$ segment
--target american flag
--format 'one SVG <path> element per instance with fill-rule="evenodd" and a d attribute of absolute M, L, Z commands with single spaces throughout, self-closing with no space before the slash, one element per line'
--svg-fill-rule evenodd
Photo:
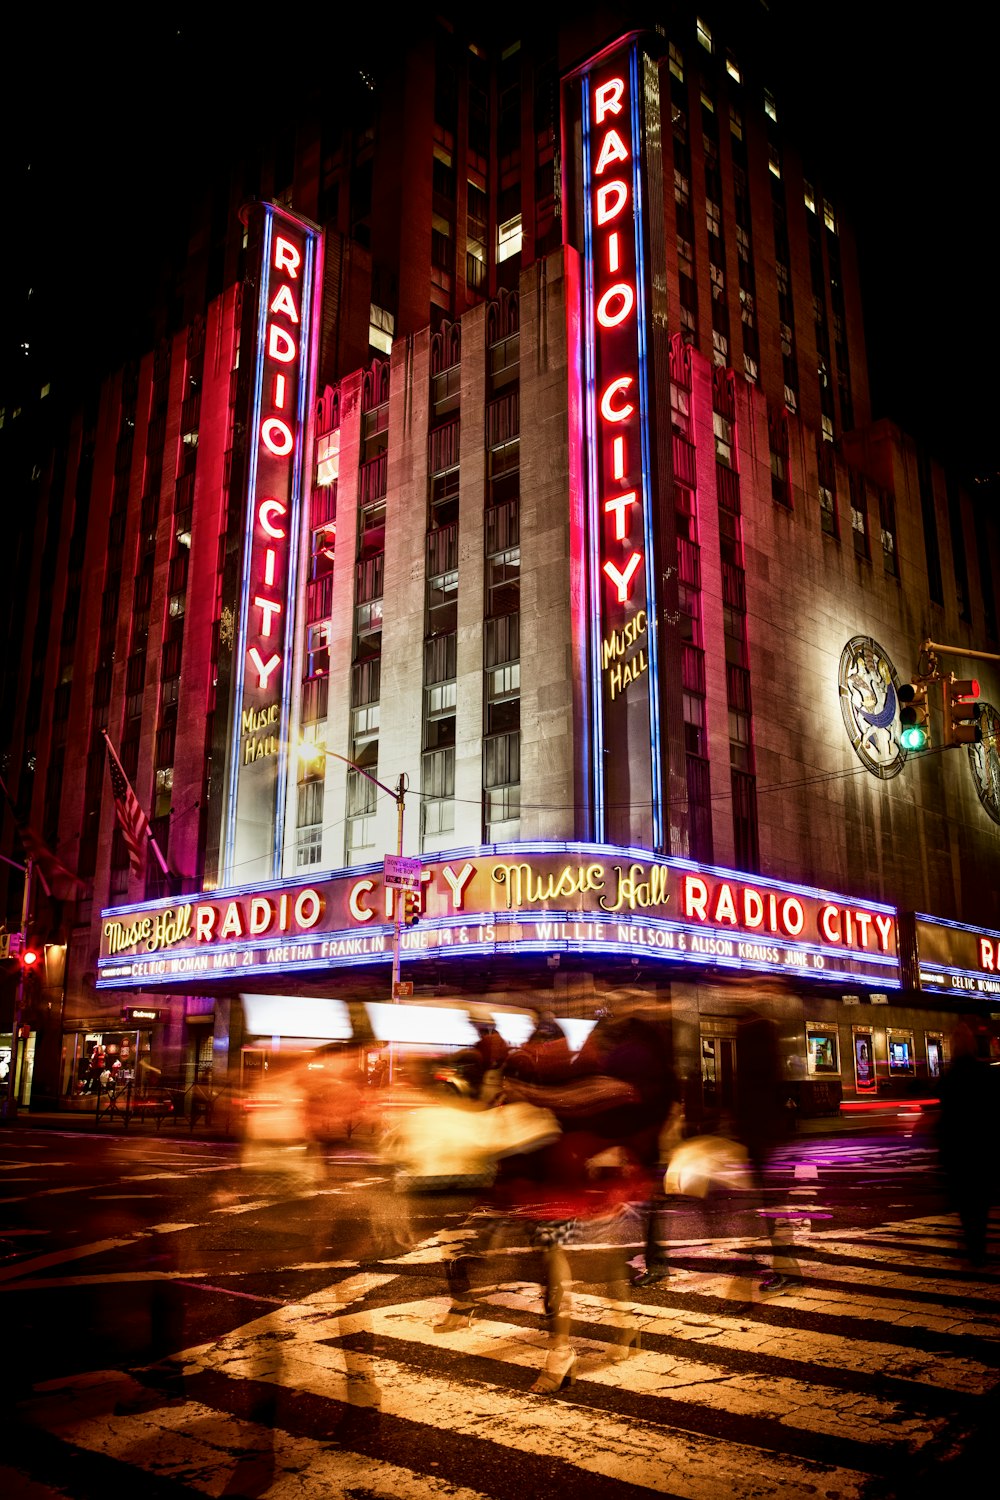
<path fill-rule="evenodd" d="M 125 774 L 109 738 L 105 735 L 108 754 L 108 761 L 117 819 L 125 843 L 128 850 L 131 868 L 136 875 L 144 876 L 146 868 L 146 850 L 145 841 L 149 833 L 149 821 L 138 800 Z"/>

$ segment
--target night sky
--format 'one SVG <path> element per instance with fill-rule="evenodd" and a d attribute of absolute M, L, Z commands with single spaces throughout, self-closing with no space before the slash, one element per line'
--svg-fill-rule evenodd
<path fill-rule="evenodd" d="M 809 120 L 839 200 L 856 208 L 875 417 L 890 416 L 969 477 L 1000 470 L 1000 444 L 995 421 L 999 281 L 993 272 L 992 207 L 996 25 L 976 15 L 976 31 L 929 31 L 909 6 L 848 0 L 823 9 L 799 0 L 772 0 L 771 10 L 785 19 L 789 54 L 802 85 L 788 100 L 789 121 Z M 43 14 L 19 20 L 20 37 L 7 53 L 17 71 L 1 102 L 8 203 L 4 258 L 3 358 L 17 360 L 26 328 L 41 370 L 57 358 L 85 370 L 128 335 L 142 290 L 155 283 L 160 247 L 181 226 L 177 206 L 200 180 L 209 139 L 220 150 L 241 121 L 238 89 L 213 94 L 201 86 L 212 60 L 241 47 L 235 22 L 196 32 L 164 12 L 116 30 L 92 12 L 52 24 Z M 347 58 L 317 47 L 331 76 Z"/>

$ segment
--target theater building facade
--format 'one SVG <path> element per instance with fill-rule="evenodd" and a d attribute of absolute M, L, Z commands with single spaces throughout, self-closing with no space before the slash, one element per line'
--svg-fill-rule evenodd
<path fill-rule="evenodd" d="M 94 432 L 78 432 L 64 515 L 87 442 L 91 501 L 80 556 L 96 585 L 82 602 L 66 711 L 90 755 L 62 758 L 55 818 L 62 851 L 75 839 L 94 892 L 69 928 L 59 1052 L 39 1039 L 43 1094 L 70 1101 L 95 1038 L 119 1031 L 163 1073 L 245 1086 L 260 1053 L 331 1038 L 301 1023 L 303 1001 L 453 1011 L 474 1003 L 503 1019 L 545 1009 L 570 1023 L 636 1001 L 669 1016 L 689 1102 L 708 1113 L 733 1103 L 737 1020 L 753 1006 L 779 1021 L 790 1095 L 806 1113 L 935 1088 L 957 1018 L 971 1017 L 985 1052 L 1000 1046 L 1000 684 L 995 597 L 996 530 L 912 439 L 870 413 L 853 244 L 847 222 L 776 133 L 767 90 L 733 78 L 693 35 L 668 44 L 636 32 L 561 62 L 548 155 L 534 129 L 535 173 L 514 214 L 513 184 L 481 173 L 470 136 L 428 129 L 432 290 L 429 318 L 383 315 L 370 280 L 359 283 L 372 338 L 365 359 L 343 370 L 330 357 L 330 327 L 346 321 L 343 236 L 292 204 L 257 200 L 244 209 L 246 277 L 210 301 L 203 319 L 105 385 Z M 96 731 L 106 725 L 172 867 L 135 877 L 117 840 Z M 948 681 L 975 677 L 977 737 L 947 745 Z M 930 747 L 904 750 L 901 687 L 928 682 Z M 408 924 L 384 858 L 419 860 L 420 920 Z M 488 245 L 479 286 L 475 237 L 449 262 L 446 243 L 483 203 Z M 40 790 L 60 743 L 56 716 L 42 723 Z M 457 179 L 464 216 L 437 212 Z M 243 997 L 271 996 L 265 1028 Z M 538 184 L 543 165 L 559 187 L 553 206 Z"/>

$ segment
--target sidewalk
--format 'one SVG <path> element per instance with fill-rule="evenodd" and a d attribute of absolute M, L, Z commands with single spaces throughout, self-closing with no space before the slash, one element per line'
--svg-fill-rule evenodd
<path fill-rule="evenodd" d="M 216 1142 L 235 1142 L 239 1137 L 235 1112 L 230 1119 L 215 1119 L 211 1125 L 199 1120 L 193 1127 L 185 1116 L 170 1116 L 158 1122 L 149 1118 L 132 1117 L 126 1127 L 118 1117 L 95 1119 L 96 1111 L 40 1111 L 21 1109 L 14 1121 L 0 1119 L 0 1141 L 4 1138 L 5 1131 L 50 1129 L 103 1136 L 156 1137 L 169 1141 L 191 1139 Z M 798 1119 L 788 1140 L 809 1136 L 839 1135 L 862 1130 L 894 1129 L 910 1127 L 924 1131 L 932 1129 L 936 1114 L 936 1101 L 926 1100 L 848 1101 L 842 1105 L 837 1115 Z M 361 1147 L 361 1138 L 348 1144 Z"/>

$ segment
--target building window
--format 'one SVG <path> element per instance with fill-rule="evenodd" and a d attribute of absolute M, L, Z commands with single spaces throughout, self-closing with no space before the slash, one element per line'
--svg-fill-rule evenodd
<path fill-rule="evenodd" d="M 823 215 L 825 227 L 835 234 L 838 232 L 836 216 L 832 206 L 828 200 L 824 198 L 823 203 Z"/>
<path fill-rule="evenodd" d="M 733 53 L 727 49 L 726 58 L 726 71 L 729 77 L 737 83 L 742 83 L 742 73 L 739 65 Z"/>
<path fill-rule="evenodd" d="M 675 43 L 671 42 L 668 47 L 668 64 L 670 73 L 679 81 L 683 82 L 684 76 L 683 58 L 679 49 Z"/>
<path fill-rule="evenodd" d="M 899 572 L 898 557 L 896 547 L 896 526 L 893 496 L 888 491 L 879 491 L 880 533 L 885 574 L 898 577 Z"/>
<path fill-rule="evenodd" d="M 703 19 L 699 17 L 696 20 L 696 34 L 698 42 L 711 54 L 714 52 L 714 45 L 711 30 Z"/>
<path fill-rule="evenodd" d="M 864 483 L 860 476 L 851 473 L 849 477 L 850 495 L 851 523 L 855 555 L 866 559 L 870 559 L 870 552 L 868 532 L 867 505 Z"/>
<path fill-rule="evenodd" d="M 713 424 L 715 443 L 715 453 L 717 461 L 731 467 L 732 463 L 733 437 L 733 424 L 719 412 L 713 412 Z"/>
<path fill-rule="evenodd" d="M 390 354 L 392 348 L 394 329 L 394 314 L 384 309 L 371 302 L 370 307 L 369 336 L 369 346 L 381 353 Z"/>
<path fill-rule="evenodd" d="M 523 236 L 522 229 L 522 215 L 518 213 L 498 225 L 497 236 L 497 265 L 521 253 Z"/>
<path fill-rule="evenodd" d="M 775 100 L 771 90 L 764 88 L 764 105 L 765 113 L 769 119 L 776 123 L 778 118 Z"/>
<path fill-rule="evenodd" d="M 169 766 L 157 770 L 155 774 L 154 801 L 153 813 L 154 819 L 168 816 L 171 809 L 173 782 L 173 767 Z"/>
<path fill-rule="evenodd" d="M 309 627 L 307 635 L 306 656 L 306 671 L 308 677 L 325 676 L 329 671 L 329 663 L 330 625 L 328 621 L 320 624 Z"/>

